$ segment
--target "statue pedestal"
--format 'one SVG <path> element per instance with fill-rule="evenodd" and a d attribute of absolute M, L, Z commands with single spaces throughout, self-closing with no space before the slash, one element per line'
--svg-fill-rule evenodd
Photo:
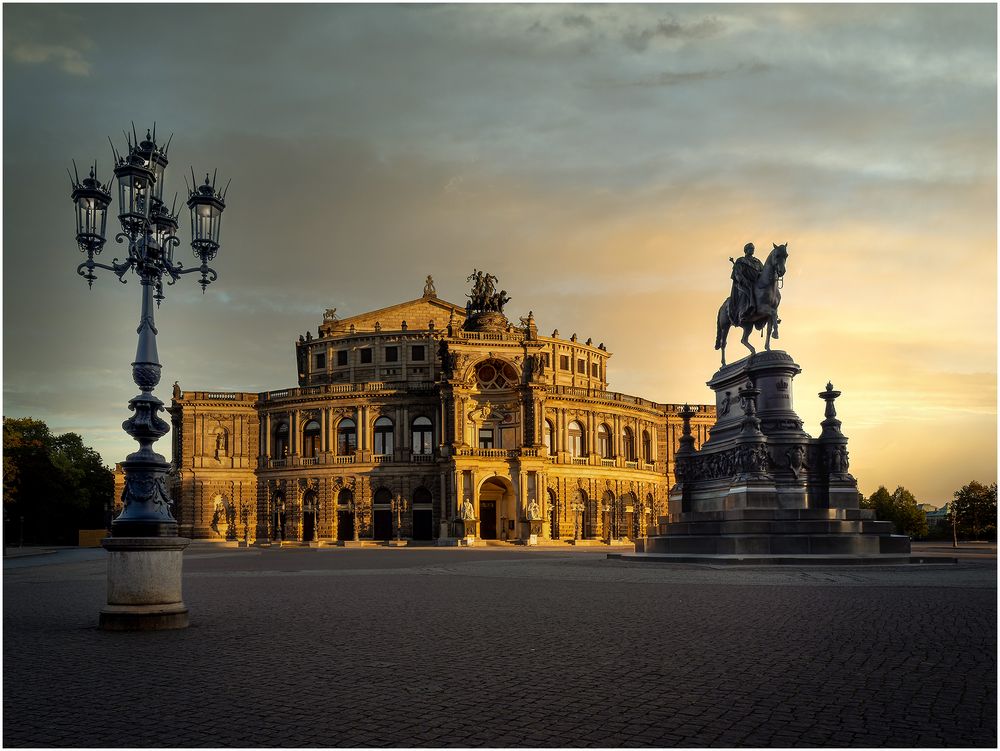
<path fill-rule="evenodd" d="M 100 629 L 118 631 L 137 631 L 179 629 L 188 627 L 188 610 L 182 599 L 182 555 L 191 540 L 178 537 L 110 537 L 102 540 L 102 545 L 108 552 L 108 584 L 107 605 L 100 611 Z"/>
<path fill-rule="evenodd" d="M 829 403 L 821 437 L 816 439 L 806 434 L 792 404 L 792 380 L 802 370 L 786 352 L 769 350 L 721 368 L 708 383 L 716 395 L 717 419 L 708 439 L 698 451 L 682 446 L 675 458 L 677 482 L 670 491 L 668 520 L 658 533 L 636 541 L 636 552 L 667 560 L 688 561 L 752 557 L 756 563 L 796 563 L 812 558 L 846 562 L 909 560 L 910 538 L 893 534 L 892 522 L 875 521 L 872 511 L 859 508 L 857 482 L 846 470 L 846 442 L 831 404 L 839 391 L 822 395 Z"/>
<path fill-rule="evenodd" d="M 537 546 L 539 537 L 542 533 L 542 520 L 527 520 L 523 522 L 527 535 L 519 540 L 519 544 L 531 546 Z"/>
<path fill-rule="evenodd" d="M 459 538 L 470 539 L 475 540 L 478 521 L 477 519 L 463 519 L 459 518 L 456 522 Z"/>

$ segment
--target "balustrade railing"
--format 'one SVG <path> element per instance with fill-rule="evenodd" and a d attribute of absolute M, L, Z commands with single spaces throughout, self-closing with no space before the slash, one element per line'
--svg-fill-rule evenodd
<path fill-rule="evenodd" d="M 411 454 L 411 463 L 434 463 L 435 457 L 431 454 Z"/>

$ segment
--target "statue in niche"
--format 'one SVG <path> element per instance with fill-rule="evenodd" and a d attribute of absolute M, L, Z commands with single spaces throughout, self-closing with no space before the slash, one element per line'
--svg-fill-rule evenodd
<path fill-rule="evenodd" d="M 536 500 L 532 498 L 528 506 L 527 515 L 529 521 L 536 521 L 541 519 L 541 515 L 539 506 Z"/>
<path fill-rule="evenodd" d="M 228 455 L 228 431 L 223 428 L 216 435 L 214 457 L 217 461 L 222 457 Z"/>
<path fill-rule="evenodd" d="M 472 504 L 469 498 L 467 496 L 463 503 L 462 510 L 462 514 L 461 518 L 464 520 L 475 520 L 475 512 Z"/>

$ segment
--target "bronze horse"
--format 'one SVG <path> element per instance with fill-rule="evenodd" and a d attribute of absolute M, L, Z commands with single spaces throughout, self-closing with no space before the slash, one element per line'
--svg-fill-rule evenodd
<path fill-rule="evenodd" d="M 787 257 L 787 244 L 777 245 L 772 243 L 774 247 L 764 263 L 762 269 L 753 286 L 754 312 L 744 321 L 732 321 L 729 314 L 730 298 L 726 299 L 719 310 L 717 320 L 717 336 L 715 348 L 722 350 L 722 365 L 726 366 L 725 349 L 729 328 L 734 325 L 743 328 L 742 343 L 754 354 L 757 350 L 749 343 L 748 338 L 752 329 L 762 330 L 766 328 L 765 350 L 770 350 L 770 342 L 772 335 L 777 340 L 779 319 L 777 313 L 781 298 L 780 289 Z"/>

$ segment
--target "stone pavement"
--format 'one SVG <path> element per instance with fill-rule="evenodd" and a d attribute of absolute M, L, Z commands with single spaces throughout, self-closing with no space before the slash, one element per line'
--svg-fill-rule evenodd
<path fill-rule="evenodd" d="M 791 569 L 637 565 L 605 560 L 605 552 L 488 549 L 310 550 L 214 550 L 201 547 L 185 555 L 185 594 L 193 626 L 185 631 L 133 634 L 104 633 L 95 628 L 105 592 L 104 557 L 42 556 L 4 563 L 3 746 L 561 746 L 905 746 L 996 747 L 996 560 L 925 566 Z"/>

